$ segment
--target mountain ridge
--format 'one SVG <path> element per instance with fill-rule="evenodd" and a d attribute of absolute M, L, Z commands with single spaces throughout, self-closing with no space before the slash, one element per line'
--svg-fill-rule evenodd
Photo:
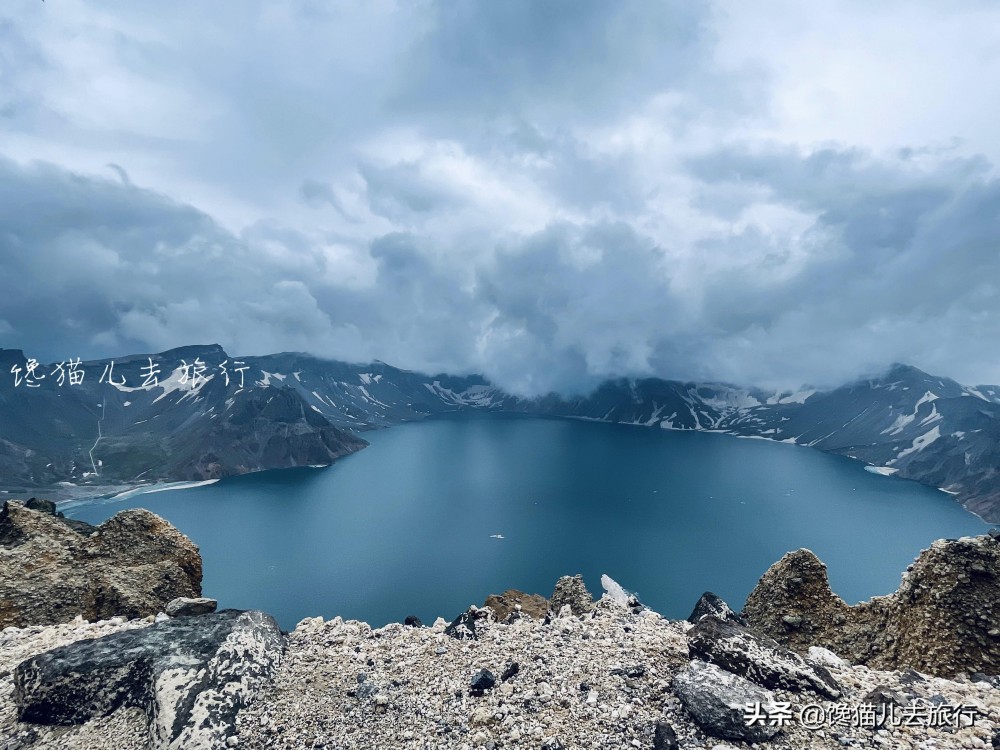
<path fill-rule="evenodd" d="M 67 495 L 86 493 L 86 487 L 153 481 L 207 480 L 271 468 L 326 464 L 364 447 L 363 432 L 450 411 L 472 409 L 575 418 L 678 430 L 712 431 L 802 445 L 863 461 L 878 473 L 892 474 L 946 490 L 972 512 L 989 521 L 1000 521 L 1000 386 L 966 386 L 897 362 L 880 376 L 861 378 L 836 388 L 775 391 L 720 383 L 625 377 L 606 380 L 587 395 L 566 397 L 555 394 L 528 398 L 509 394 L 479 375 L 422 374 L 378 362 L 354 364 L 293 352 L 233 358 L 217 343 L 80 363 L 82 383 L 57 385 L 58 376 L 67 377 L 68 363 L 38 365 L 34 372 L 40 377 L 32 387 L 27 384 L 28 360 L 21 350 L 0 350 L 0 364 L 10 376 L 0 380 L 0 471 L 8 492 L 56 487 L 62 482 Z"/>

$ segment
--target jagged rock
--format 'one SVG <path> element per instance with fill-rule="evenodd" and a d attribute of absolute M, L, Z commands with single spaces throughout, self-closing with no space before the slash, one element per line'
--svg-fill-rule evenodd
<path fill-rule="evenodd" d="M 785 555 L 765 573 L 749 597 L 742 614 L 753 627 L 798 652 L 813 646 L 825 646 L 853 663 L 880 669 L 900 670 L 910 668 L 944 677 L 979 671 L 988 674 L 1000 674 L 1000 632 L 995 624 L 1000 617 L 1000 546 L 993 537 L 987 535 L 936 541 L 907 569 L 897 592 L 850 607 L 830 590 L 825 566 L 811 551 L 803 549 Z M 801 618 L 799 627 L 789 628 L 788 617 Z"/>
<path fill-rule="evenodd" d="M 510 661 L 501 674 L 501 682 L 506 682 L 515 676 L 520 670 L 518 662 Z"/>
<path fill-rule="evenodd" d="M 168 750 L 221 748 L 234 733 L 236 714 L 264 684 L 271 680 L 281 657 L 284 641 L 276 623 L 267 613 L 228 611 L 196 618 L 182 618 L 62 646 L 22 662 L 14 671 L 14 696 L 20 721 L 52 725 L 80 724 L 92 718 L 108 715 L 119 707 L 137 707 L 146 712 L 151 748 Z"/>
<path fill-rule="evenodd" d="M 759 742 L 773 738 L 780 731 L 778 727 L 763 723 L 749 724 L 745 718 L 745 709 L 748 704 L 760 704 L 763 708 L 774 703 L 774 694 L 744 678 L 726 671 L 713 664 L 700 661 L 693 661 L 673 678 L 673 690 L 696 723 L 711 736 L 750 742 Z"/>
<path fill-rule="evenodd" d="M 420 618 L 412 615 L 408 615 L 403 622 L 405 626 L 418 628 L 423 627 L 423 623 Z"/>
<path fill-rule="evenodd" d="M 57 511 L 56 503 L 50 500 L 40 499 L 33 497 L 24 503 L 26 508 L 44 513 L 59 519 L 63 523 L 82 535 L 88 536 L 93 532 L 97 531 L 97 527 L 85 522 L 74 519 L 66 518 L 62 512 Z"/>
<path fill-rule="evenodd" d="M 701 597 L 696 604 L 691 614 L 687 619 L 688 622 L 697 623 L 703 616 L 710 615 L 717 617 L 721 619 L 733 621 L 746 626 L 745 620 L 733 610 L 729 606 L 723 599 L 712 592 L 706 591 Z"/>
<path fill-rule="evenodd" d="M 601 579 L 601 584 L 606 596 L 618 605 L 626 608 L 632 610 L 635 615 L 646 609 L 633 592 L 629 592 L 616 581 L 606 574 L 602 574 Z"/>
<path fill-rule="evenodd" d="M 484 605 L 492 609 L 497 620 L 503 622 L 521 616 L 525 616 L 537 619 L 543 619 L 547 614 L 549 607 L 549 602 L 542 596 L 535 594 L 529 594 L 514 589 L 510 589 L 501 594 L 492 594 L 486 598 Z"/>
<path fill-rule="evenodd" d="M 801 657 L 770 638 L 764 637 L 737 623 L 705 615 L 688 633 L 690 656 L 713 663 L 732 673 L 745 677 L 765 687 L 799 692 L 811 691 L 835 701 L 843 691 L 826 668 L 819 665 L 811 665 Z"/>
<path fill-rule="evenodd" d="M 549 602 L 550 611 L 558 614 L 563 606 L 569 606 L 572 614 L 579 616 L 590 612 L 594 606 L 593 597 L 587 589 L 580 574 L 573 576 L 563 576 L 558 579 Z"/>
<path fill-rule="evenodd" d="M 631 598 L 630 594 L 616 581 L 606 574 L 602 574 L 601 579 L 601 584 L 606 596 L 620 606 L 629 607 Z"/>
<path fill-rule="evenodd" d="M 496 683 L 496 677 L 489 669 L 480 669 L 471 679 L 469 688 L 472 695 L 482 696 L 488 690 L 492 689 Z"/>
<path fill-rule="evenodd" d="M 479 608 L 472 606 L 465 612 L 461 614 L 450 623 L 445 629 L 445 634 L 453 638 L 460 640 L 473 639 L 477 638 L 477 630 L 476 625 L 477 621 L 487 619 L 492 616 L 492 611 L 485 608 Z"/>
<path fill-rule="evenodd" d="M 182 597 L 178 597 L 169 602 L 166 606 L 164 613 L 170 617 L 198 616 L 215 612 L 219 603 L 214 599 L 202 597 L 194 598 Z"/>
<path fill-rule="evenodd" d="M 144 509 L 124 510 L 96 528 L 94 534 L 83 536 L 54 515 L 29 509 L 17 501 L 7 501 L 0 509 L 0 627 L 54 624 L 71 620 L 78 615 L 92 621 L 120 615 L 131 619 L 161 612 L 167 602 L 178 597 L 197 597 L 201 594 L 202 563 L 198 548 L 169 523 Z"/>
<path fill-rule="evenodd" d="M 32 497 L 24 504 L 26 508 L 59 517 L 63 514 L 57 513 L 56 503 L 50 500 L 39 499 L 34 497 Z"/>
<path fill-rule="evenodd" d="M 679 747 L 675 731 L 671 725 L 664 721 L 659 721 L 655 724 L 653 743 L 653 750 L 679 750 Z"/>

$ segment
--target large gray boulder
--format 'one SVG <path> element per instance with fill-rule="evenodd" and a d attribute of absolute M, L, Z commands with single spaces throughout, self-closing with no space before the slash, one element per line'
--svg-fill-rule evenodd
<path fill-rule="evenodd" d="M 265 613 L 228 610 L 216 614 L 167 620 L 145 628 L 121 631 L 98 639 L 84 640 L 51 650 L 20 663 L 14 673 L 14 696 L 20 721 L 51 725 L 71 725 L 109 714 L 120 707 L 139 707 L 147 716 L 151 747 L 157 750 L 208 750 L 225 746 L 227 739 L 235 735 L 235 717 L 257 691 L 272 679 L 283 652 L 284 638 L 273 618 Z"/>
<path fill-rule="evenodd" d="M 747 678 L 765 687 L 799 692 L 808 691 L 836 701 L 841 695 L 843 690 L 826 668 L 818 664 L 811 664 L 798 655 L 785 648 L 772 639 L 759 635 L 735 622 L 708 615 L 702 617 L 688 633 L 689 652 L 691 656 L 715 664 L 728 671 Z"/>
<path fill-rule="evenodd" d="M 700 661 L 693 661 L 673 678 L 673 690 L 695 722 L 708 734 L 720 738 L 753 742 L 769 740 L 779 733 L 779 727 L 766 723 L 749 723 L 746 718 L 747 705 L 759 704 L 764 710 L 775 702 L 774 694 L 744 678 L 726 671 L 715 665 Z"/>

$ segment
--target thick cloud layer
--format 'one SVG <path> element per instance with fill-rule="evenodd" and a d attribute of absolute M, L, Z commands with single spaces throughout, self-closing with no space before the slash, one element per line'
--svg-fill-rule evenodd
<path fill-rule="evenodd" d="M 483 373 L 517 393 L 578 392 L 611 375 L 658 375 L 780 387 L 834 384 L 901 360 L 971 383 L 1000 381 L 1000 183 L 997 176 L 1000 63 L 992 33 L 1000 14 L 991 4 L 971 2 L 941 12 L 938 5 L 831 3 L 809 13 L 785 3 L 376 3 L 334 6 L 303 1 L 152 6 L 79 0 L 44 4 L 23 0 L 0 16 L 0 284 L 0 346 L 21 348 L 42 360 L 109 356 L 217 340 L 235 355 L 296 349 L 348 360 L 378 359 L 420 370 Z M 934 70 L 922 60 L 920 46 L 934 48 Z"/>

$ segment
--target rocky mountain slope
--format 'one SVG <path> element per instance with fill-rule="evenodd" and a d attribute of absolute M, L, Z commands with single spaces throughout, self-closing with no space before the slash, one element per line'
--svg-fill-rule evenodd
<path fill-rule="evenodd" d="M 6 750 L 98 748 L 134 749 L 321 748 L 348 750 L 423 748 L 569 750 L 580 748 L 833 750 L 846 747 L 933 750 L 996 747 L 1000 742 L 1000 676 L 954 673 L 956 649 L 939 644 L 974 644 L 988 625 L 977 620 L 982 606 L 998 602 L 1000 540 L 987 536 L 940 543 L 923 552 L 884 613 L 885 643 L 917 621 L 925 624 L 908 634 L 913 650 L 897 650 L 878 667 L 852 663 L 841 654 L 801 641 L 791 650 L 749 625 L 718 598 L 706 593 L 687 621 L 671 621 L 649 610 L 606 576 L 604 596 L 595 603 L 579 577 L 563 577 L 548 600 L 514 591 L 489 598 L 498 608 L 473 606 L 449 623 L 440 617 L 430 628 L 413 619 L 374 630 L 363 622 L 309 618 L 285 637 L 266 614 L 257 612 L 167 616 L 5 629 L 0 633 L 0 746 Z M 783 598 L 772 609 L 811 605 L 814 588 L 788 559 L 809 559 L 802 550 L 778 563 L 763 579 L 743 614 L 753 621 L 761 600 L 780 588 Z M 973 612 L 975 626 L 951 632 L 947 616 L 935 631 L 914 589 L 945 613 Z M 973 648 L 962 667 L 970 672 L 997 662 L 1000 640 L 987 649 Z M 873 634 L 846 627 L 840 647 L 865 653 Z M 973 557 L 982 565 L 976 589 L 962 587 Z M 918 645 L 933 656 L 919 671 L 905 666 L 920 655 Z"/>
<path fill-rule="evenodd" d="M 0 475 L 7 490 L 61 487 L 65 496 L 68 485 L 102 485 L 169 480 L 202 480 L 272 468 L 307 465 L 325 465 L 366 445 L 363 439 L 339 429 L 301 399 L 296 391 L 279 383 L 257 382 L 218 346 L 198 346 L 173 350 L 153 355 L 83 363 L 75 370 L 82 374 L 82 382 L 70 385 L 67 366 L 62 365 L 63 385 L 59 385 L 56 365 L 39 366 L 35 372 L 45 376 L 29 386 L 28 362 L 20 351 L 0 349 L 0 371 L 11 376 L 0 379 Z"/>
<path fill-rule="evenodd" d="M 422 375 L 377 362 L 361 366 L 290 353 L 236 359 L 214 344 L 114 360 L 114 373 L 106 376 L 110 361 L 82 363 L 84 383 L 58 386 L 59 367 L 42 365 L 35 371 L 46 376 L 29 388 L 26 377 L 28 362 L 20 351 L 0 350 L 0 468 L 5 489 L 16 492 L 46 487 L 64 495 L 83 492 L 79 486 L 213 478 L 268 468 L 325 464 L 364 446 L 363 431 L 450 411 L 476 409 L 579 418 L 668 429 L 714 431 L 797 444 L 861 460 L 880 473 L 895 474 L 952 492 L 959 502 L 988 521 L 1000 521 L 1000 386 L 966 386 L 898 364 L 883 375 L 829 390 L 776 393 L 724 384 L 671 381 L 652 378 L 608 380 L 589 395 L 570 399 L 557 395 L 528 399 L 511 396 L 477 376 Z M 22 382 L 16 387 L 11 369 L 19 371 Z M 153 367 L 159 371 L 156 384 L 149 380 Z"/>
<path fill-rule="evenodd" d="M 37 511 L 12 500 L 0 505 L 0 627 L 63 623 L 79 615 L 91 621 L 119 615 L 132 618 L 158 613 L 174 598 L 200 595 L 203 564 L 197 547 L 166 521 L 142 509 L 123 511 L 97 527 L 56 517 L 52 504 Z"/>
<path fill-rule="evenodd" d="M 1000 532 L 994 530 L 989 536 L 935 541 L 904 573 L 901 585 L 895 593 L 850 606 L 830 590 L 825 566 L 811 551 L 802 549 L 786 555 L 766 572 L 746 601 L 742 614 L 748 624 L 796 651 L 804 651 L 813 646 L 827 647 L 854 663 L 882 669 L 915 669 L 949 677 L 962 673 L 1000 674 Z"/>

